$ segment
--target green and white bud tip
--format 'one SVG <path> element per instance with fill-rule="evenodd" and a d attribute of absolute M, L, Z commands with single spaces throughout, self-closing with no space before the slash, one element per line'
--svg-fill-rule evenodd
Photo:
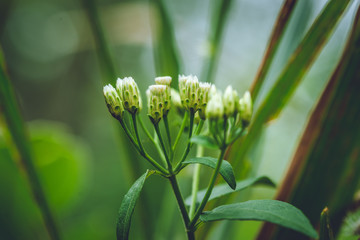
<path fill-rule="evenodd" d="M 216 121 L 222 119 L 223 119 L 224 113 L 224 107 L 221 94 L 222 93 L 218 92 L 214 94 L 213 93 L 207 104 L 206 109 L 206 113 L 205 111 L 206 117 L 207 119 Z"/>
<path fill-rule="evenodd" d="M 237 91 L 232 88 L 233 87 L 229 85 L 226 89 L 224 93 L 223 99 L 224 109 L 224 113 L 226 117 L 234 116 L 238 112 L 239 98 Z"/>
<path fill-rule="evenodd" d="M 168 93 L 168 89 L 169 87 L 165 85 L 150 85 L 146 93 L 148 101 L 148 115 L 152 122 L 155 124 L 159 122 L 163 116 L 167 114 L 170 108 L 171 104 L 171 98 L 169 94 Z"/>
<path fill-rule="evenodd" d="M 244 124 L 248 125 L 251 119 L 253 109 L 251 96 L 249 91 L 246 91 L 244 95 L 239 101 L 239 109 L 241 120 L 242 120 Z"/>
<path fill-rule="evenodd" d="M 199 95 L 199 115 L 201 119 L 205 120 L 206 118 L 206 107 L 209 100 L 209 94 L 212 84 L 205 82 L 200 82 L 199 85 L 199 90 L 200 88 Z"/>
<path fill-rule="evenodd" d="M 122 101 L 119 96 L 114 87 L 110 84 L 109 84 L 105 86 L 104 85 L 103 92 L 108 109 L 114 118 L 119 119 L 123 117 L 124 108 L 123 105 Z"/>
<path fill-rule="evenodd" d="M 158 85 L 166 85 L 170 87 L 172 79 L 170 76 L 162 76 L 160 77 L 156 77 L 155 79 L 155 83 Z"/>
<path fill-rule="evenodd" d="M 132 114 L 138 113 L 142 108 L 142 102 L 140 93 L 138 87 L 136 83 L 132 77 L 126 77 L 123 79 L 118 78 L 117 80 L 116 87 L 120 97 L 123 102 L 124 106 L 124 109 L 131 113 Z"/>
<path fill-rule="evenodd" d="M 179 78 L 179 86 L 180 96 L 182 104 L 187 110 L 191 110 L 195 113 L 198 109 L 199 103 L 199 90 L 200 92 L 198 78 L 195 76 L 190 75 L 188 76 L 180 75 Z"/>

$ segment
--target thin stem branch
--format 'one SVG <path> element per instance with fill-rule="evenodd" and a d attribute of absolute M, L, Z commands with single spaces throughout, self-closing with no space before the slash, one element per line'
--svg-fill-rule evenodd
<path fill-rule="evenodd" d="M 187 234 L 189 240 L 194 240 L 195 238 L 194 233 L 193 231 L 189 231 L 188 228 L 190 220 L 181 192 L 175 175 L 173 175 L 169 177 L 169 179 L 178 204 L 182 217 L 183 221 Z"/>
<path fill-rule="evenodd" d="M 167 115 L 165 115 L 163 116 L 164 122 L 165 127 L 168 140 L 169 144 L 169 152 L 170 158 L 172 161 L 173 157 L 173 152 L 172 147 L 171 136 L 169 126 L 168 119 Z"/>
<path fill-rule="evenodd" d="M 194 168 L 193 178 L 192 187 L 192 199 L 189 212 L 189 216 L 191 219 L 194 215 L 196 206 L 198 187 L 199 187 L 200 174 L 201 166 L 200 164 L 196 164 Z M 203 146 L 199 145 L 197 147 L 197 155 L 195 156 L 199 157 L 203 156 L 204 150 Z"/>
<path fill-rule="evenodd" d="M 155 123 L 154 125 L 159 141 L 164 153 L 166 161 L 168 166 L 168 170 L 170 174 L 173 172 L 172 166 L 170 160 L 166 151 L 166 150 L 162 137 L 159 127 L 158 123 Z"/>
<path fill-rule="evenodd" d="M 222 147 L 221 152 L 218 159 L 216 167 L 213 173 L 208 186 L 207 190 L 203 199 L 194 216 L 190 222 L 189 225 L 189 229 L 193 229 L 203 210 L 211 194 L 217 177 L 220 169 L 221 165 L 225 152 L 226 148 L 224 147 Z"/>
<path fill-rule="evenodd" d="M 139 145 L 134 141 L 133 137 L 129 131 L 129 130 L 121 119 L 119 119 L 119 121 L 123 128 L 125 132 L 140 154 L 152 165 L 161 172 L 166 175 L 168 174 L 168 171 L 163 167 L 159 164 L 146 153 L 141 143 L 137 128 L 136 117 L 136 116 L 134 113 L 132 116 L 133 124 L 137 140 L 139 144 Z"/>
<path fill-rule="evenodd" d="M 187 111 L 186 111 L 184 116 L 183 121 L 177 136 L 173 146 L 172 149 L 174 152 L 176 148 L 180 138 L 183 132 L 186 125 L 187 120 L 188 116 L 189 115 Z"/>
<path fill-rule="evenodd" d="M 187 145 L 186 149 L 181 159 L 178 163 L 175 168 L 175 172 L 181 168 L 181 165 L 182 163 L 186 158 L 190 151 L 192 145 L 190 141 L 189 140 L 191 139 L 193 132 L 194 118 L 195 112 L 190 110 L 190 119 L 189 134 L 188 141 L 189 141 Z"/>

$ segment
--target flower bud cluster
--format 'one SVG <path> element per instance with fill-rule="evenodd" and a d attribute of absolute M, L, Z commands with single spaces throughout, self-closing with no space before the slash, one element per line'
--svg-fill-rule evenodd
<path fill-rule="evenodd" d="M 158 123 L 163 117 L 167 115 L 172 105 L 177 109 L 180 114 L 183 110 L 191 111 L 203 120 L 207 119 L 215 121 L 232 117 L 236 117 L 239 113 L 243 126 L 247 126 L 251 120 L 252 110 L 252 103 L 250 93 L 246 92 L 240 100 L 238 93 L 230 86 L 227 87 L 223 95 L 214 85 L 206 82 L 199 82 L 197 76 L 188 75 L 190 76 L 179 75 L 179 92 L 170 87 L 172 79 L 168 76 L 159 77 L 155 78 L 155 85 L 151 85 L 146 92 L 148 103 L 148 115 L 153 123 Z M 124 109 L 133 114 L 138 113 L 142 108 L 142 102 L 140 93 L 137 85 L 132 77 L 126 77 L 123 79 L 117 78 L 116 89 L 109 84 L 104 87 L 104 95 L 108 109 L 113 116 L 118 119 L 123 117 Z"/>
<path fill-rule="evenodd" d="M 156 85 L 150 85 L 146 93 L 147 94 L 148 106 L 148 115 L 150 119 L 154 124 L 158 123 L 161 119 L 162 118 L 167 115 L 170 109 L 171 105 L 171 94 L 172 96 L 170 85 L 172 80 L 171 77 L 166 76 L 164 77 L 159 77 L 155 78 L 155 81 Z"/>
<path fill-rule="evenodd" d="M 119 119 L 123 117 L 124 110 L 123 103 L 115 89 L 111 84 L 109 84 L 105 86 L 104 85 L 103 92 L 107 106 L 109 111 L 112 115 L 115 118 Z"/>
<path fill-rule="evenodd" d="M 142 109 L 142 102 L 140 93 L 138 87 L 136 83 L 132 77 L 126 77 L 123 79 L 118 78 L 116 83 L 116 87 L 120 97 L 123 102 L 124 106 L 124 109 L 131 113 L 132 114 L 134 114 L 138 112 Z"/>
<path fill-rule="evenodd" d="M 235 90 L 230 86 L 227 87 L 225 91 L 223 97 L 220 91 L 216 90 L 215 86 L 212 86 L 209 93 L 210 99 L 208 102 L 206 109 L 206 118 L 217 121 L 223 119 L 223 118 L 236 117 L 239 112 L 240 118 L 244 125 L 248 125 L 250 121 L 252 113 L 252 102 L 251 97 L 249 92 L 247 91 L 241 99 L 239 99 L 239 96 L 236 90 Z"/>
<path fill-rule="evenodd" d="M 184 108 L 189 111 L 193 111 L 195 114 L 199 109 L 199 115 L 201 119 L 205 119 L 206 106 L 208 102 L 209 98 L 209 92 L 212 85 L 209 83 L 203 82 L 199 82 L 197 77 L 191 75 L 187 76 L 181 75 L 179 77 L 179 87 L 180 97 L 181 103 Z"/>

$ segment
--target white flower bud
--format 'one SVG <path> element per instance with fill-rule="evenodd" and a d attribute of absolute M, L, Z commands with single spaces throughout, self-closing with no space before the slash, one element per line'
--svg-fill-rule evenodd
<path fill-rule="evenodd" d="M 200 82 L 199 85 L 199 90 L 200 88 L 199 95 L 199 115 L 201 119 L 205 120 L 206 116 L 205 114 L 206 110 L 206 107 L 209 99 L 209 95 L 210 89 L 212 85 L 212 84 L 205 82 Z"/>
<path fill-rule="evenodd" d="M 124 104 L 124 108 L 132 114 L 138 113 L 142 108 L 142 102 L 140 93 L 138 87 L 136 83 L 132 77 L 126 77 L 123 79 L 118 78 L 117 81 L 116 86 L 119 93 L 119 95 Z"/>
<path fill-rule="evenodd" d="M 244 124 L 247 125 L 248 125 L 251 119 L 252 115 L 252 101 L 251 96 L 249 91 L 246 91 L 244 95 L 239 101 L 239 109 L 240 117 Z"/>
<path fill-rule="evenodd" d="M 238 110 L 239 98 L 238 93 L 230 86 L 228 86 L 225 91 L 224 94 L 223 100 L 224 108 L 224 113 L 227 118 L 236 114 Z"/>
<path fill-rule="evenodd" d="M 183 105 L 187 110 L 191 110 L 195 113 L 198 109 L 199 103 L 199 82 L 197 77 L 192 75 L 186 76 L 181 75 L 180 77 L 179 75 L 179 88 L 181 101 Z"/>
<path fill-rule="evenodd" d="M 163 116 L 167 114 L 170 108 L 170 102 L 171 100 L 169 95 L 168 94 L 168 89 L 169 87 L 165 85 L 151 85 L 147 91 L 146 94 L 147 94 L 148 102 L 148 115 L 153 123 L 158 123 L 161 119 Z"/>
<path fill-rule="evenodd" d="M 206 118 L 210 120 L 214 120 L 216 121 L 222 119 L 224 114 L 224 106 L 222 101 L 222 97 L 220 92 L 218 92 L 212 96 L 208 102 L 206 108 Z"/>
<path fill-rule="evenodd" d="M 170 87 L 170 86 L 172 79 L 170 76 L 164 76 L 160 77 L 156 77 L 155 79 L 155 83 L 158 85 L 166 85 Z"/>
<path fill-rule="evenodd" d="M 110 84 L 109 84 L 105 86 L 104 85 L 103 92 L 108 109 L 112 116 L 117 119 L 121 119 L 123 116 L 124 109 L 123 104 L 115 88 Z"/>

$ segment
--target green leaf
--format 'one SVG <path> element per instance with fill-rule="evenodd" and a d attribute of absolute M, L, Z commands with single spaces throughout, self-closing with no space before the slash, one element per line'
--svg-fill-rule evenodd
<path fill-rule="evenodd" d="M 329 215 L 329 211 L 327 207 L 326 206 L 322 212 L 321 211 L 320 224 L 320 232 L 319 230 L 320 235 L 319 240 L 334 240 L 333 233 L 330 224 Z"/>
<path fill-rule="evenodd" d="M 312 226 L 307 218 L 300 210 L 288 203 L 275 200 L 252 200 L 250 201 L 220 206 L 210 211 L 204 212 L 200 217 L 201 221 L 206 222 L 225 220 L 249 220 L 266 221 L 280 225 L 302 233 L 313 238 L 317 238 L 318 234 Z"/>
<path fill-rule="evenodd" d="M 219 172 L 224 179 L 232 189 L 236 189 L 236 181 L 233 170 L 231 165 L 228 161 L 224 160 L 223 159 Z M 185 164 L 200 164 L 205 165 L 214 169 L 215 169 L 218 159 L 210 157 L 200 157 L 196 158 L 192 158 L 183 162 Z"/>
<path fill-rule="evenodd" d="M 263 185 L 267 186 L 274 187 L 276 186 L 271 179 L 265 176 L 261 176 L 261 177 L 252 178 L 236 182 L 236 189 L 232 189 L 226 184 L 220 184 L 215 186 L 210 196 L 209 201 L 223 196 L 229 194 L 243 190 L 249 187 L 259 185 Z M 199 204 L 202 200 L 206 192 L 206 188 L 198 192 L 197 197 L 197 201 Z M 189 196 L 185 201 L 186 204 L 189 205 L 191 204 L 191 196 Z"/>
<path fill-rule="evenodd" d="M 213 138 L 207 136 L 201 135 L 197 135 L 199 136 L 193 136 L 190 140 L 190 142 L 198 144 L 204 146 L 208 148 L 214 149 L 218 149 L 219 147 L 216 142 L 215 142 Z"/>
<path fill-rule="evenodd" d="M 277 117 L 289 100 L 305 75 L 310 68 L 323 47 L 331 35 L 337 23 L 340 19 L 349 3 L 351 0 L 336 1 L 338 0 L 331 0 L 328 3 L 312 25 L 291 57 L 274 85 L 264 100 L 255 114 L 249 130 L 249 132 L 244 140 L 233 146 L 230 152 L 230 158 L 234 159 L 234 169 L 238 170 L 242 164 L 248 151 L 255 142 L 260 134 L 263 126 L 266 122 Z"/>
<path fill-rule="evenodd" d="M 117 225 L 117 239 L 120 240 L 127 240 L 129 236 L 130 227 L 132 215 L 133 214 L 137 199 L 138 199 L 141 191 L 146 180 L 148 176 L 152 175 L 155 172 L 147 170 L 132 186 L 124 197 L 121 204 L 119 211 Z"/>
<path fill-rule="evenodd" d="M 320 213 L 326 205 L 331 209 L 330 219 L 334 233 L 336 236 L 343 221 L 346 208 L 352 204 L 355 195 L 359 188 L 360 174 L 360 126 L 359 122 L 360 116 L 359 106 L 360 100 L 360 70 L 359 66 L 360 58 L 360 9 L 359 7 L 343 54 L 307 124 L 306 128 L 300 141 L 282 185 L 279 189 L 277 199 L 288 202 L 302 209 L 312 223 L 317 225 L 320 220 Z M 288 230 L 265 224 L 259 236 L 269 239 L 297 239 L 297 234 Z"/>

